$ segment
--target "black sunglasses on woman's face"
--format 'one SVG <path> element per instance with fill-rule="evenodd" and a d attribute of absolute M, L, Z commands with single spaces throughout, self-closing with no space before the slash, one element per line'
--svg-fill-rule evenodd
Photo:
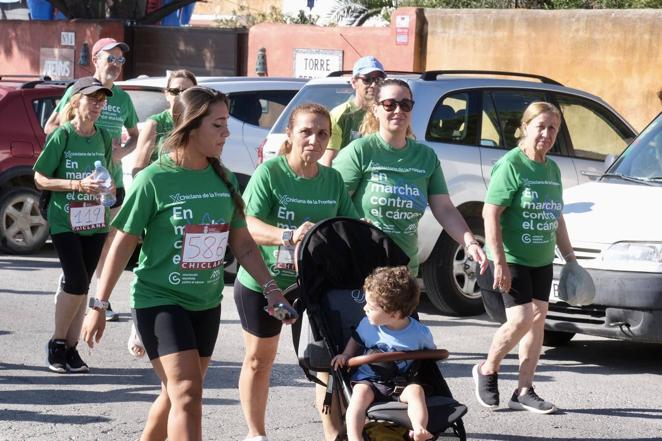
<path fill-rule="evenodd" d="M 171 88 L 167 88 L 166 91 L 170 94 L 174 96 L 178 96 L 178 95 L 186 90 L 187 89 Z"/>
<path fill-rule="evenodd" d="M 391 112 L 395 110 L 397 106 L 404 112 L 410 112 L 413 108 L 415 101 L 405 98 L 401 100 L 390 99 L 386 99 L 379 102 L 379 103 L 386 111 Z"/>

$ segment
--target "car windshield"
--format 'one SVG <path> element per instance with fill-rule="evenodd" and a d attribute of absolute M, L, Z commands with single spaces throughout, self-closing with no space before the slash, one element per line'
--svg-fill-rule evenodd
<path fill-rule="evenodd" d="M 144 90 L 128 89 L 126 91 L 130 96 L 136 110 L 139 122 L 145 121 L 150 116 L 161 112 L 169 107 L 169 105 L 165 97 L 164 93 L 158 90 Z"/>
<path fill-rule="evenodd" d="M 662 185 L 662 113 L 656 117 L 622 154 L 603 177 L 602 179 L 626 179 L 630 181 L 634 180 L 650 185 Z"/>
<path fill-rule="evenodd" d="M 333 108 L 349 99 L 353 92 L 352 87 L 347 82 L 346 84 L 316 85 L 304 86 L 292 100 L 280 116 L 278 120 L 272 129 L 270 133 L 285 133 L 290 114 L 299 105 L 305 103 L 317 103 L 329 109 Z"/>

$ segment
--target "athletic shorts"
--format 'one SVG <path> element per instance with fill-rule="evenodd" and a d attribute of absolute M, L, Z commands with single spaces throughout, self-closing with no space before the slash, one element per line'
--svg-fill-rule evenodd
<path fill-rule="evenodd" d="M 237 278 L 234 285 L 234 297 L 243 330 L 259 338 L 268 338 L 276 336 L 280 334 L 282 326 L 282 322 L 268 314 L 264 309 L 268 304 L 262 293 L 250 289 L 242 285 Z"/>
<path fill-rule="evenodd" d="M 87 236 L 78 234 L 73 232 L 64 232 L 51 235 L 51 239 L 55 248 L 62 266 L 62 270 L 64 275 L 64 282 L 62 288 L 66 293 L 76 295 L 87 295 L 91 281 L 101 254 L 106 239 L 107 233 L 99 233 Z"/>
<path fill-rule="evenodd" d="M 478 283 L 482 290 L 487 292 L 486 294 L 491 295 L 498 294 L 502 296 L 506 308 L 529 303 L 534 299 L 548 302 L 553 278 L 553 264 L 546 265 L 541 267 L 532 267 L 516 264 L 508 264 L 512 278 L 511 288 L 509 293 L 503 293 L 492 288 L 494 280 L 493 275 L 494 264 L 490 260 L 489 267 L 484 274 L 479 276 Z"/>
<path fill-rule="evenodd" d="M 174 353 L 197 349 L 200 357 L 210 357 L 213 352 L 219 331 L 221 306 L 201 311 L 189 311 L 178 305 L 161 305 L 156 307 L 132 309 L 132 315 L 146 352 L 150 360 Z"/>

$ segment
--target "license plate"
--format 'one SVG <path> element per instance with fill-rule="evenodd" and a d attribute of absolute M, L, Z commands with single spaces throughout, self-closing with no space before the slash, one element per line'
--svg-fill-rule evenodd
<path fill-rule="evenodd" d="M 557 280 L 553 280 L 552 283 L 550 291 L 549 302 L 552 303 L 560 302 L 561 300 L 559 297 L 558 293 L 558 289 L 559 281 Z"/>

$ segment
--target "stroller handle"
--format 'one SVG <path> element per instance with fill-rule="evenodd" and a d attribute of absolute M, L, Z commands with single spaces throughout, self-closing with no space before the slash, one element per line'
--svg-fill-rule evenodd
<path fill-rule="evenodd" d="M 353 357 L 348 360 L 347 365 L 350 368 L 354 368 L 362 365 L 383 362 L 403 360 L 419 360 L 423 359 L 442 360 L 448 358 L 449 352 L 445 349 L 436 349 L 434 350 L 404 351 L 372 353 Z"/>

